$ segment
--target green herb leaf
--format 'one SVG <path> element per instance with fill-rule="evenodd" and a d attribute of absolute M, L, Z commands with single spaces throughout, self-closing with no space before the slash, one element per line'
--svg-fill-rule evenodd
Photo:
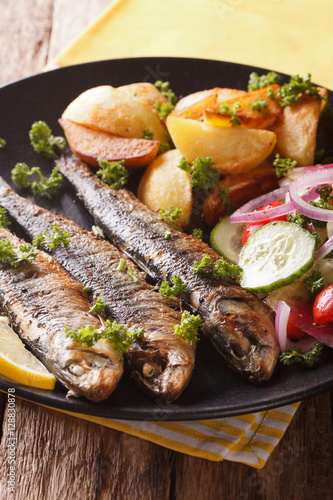
<path fill-rule="evenodd" d="M 180 294 L 185 293 L 186 289 L 186 283 L 182 280 L 180 276 L 176 275 L 175 274 L 172 278 L 173 285 L 171 288 L 170 283 L 166 281 L 162 283 L 159 289 L 159 293 L 163 295 L 163 296 L 167 298 L 170 297 L 174 297 Z"/>
<path fill-rule="evenodd" d="M 193 237 L 197 238 L 201 240 L 203 239 L 203 230 L 200 228 L 194 228 L 192 232 Z"/>
<path fill-rule="evenodd" d="M 198 341 L 198 330 L 202 323 L 202 321 L 199 315 L 192 315 L 187 311 L 185 310 L 182 315 L 181 321 L 181 325 L 175 325 L 174 327 L 175 331 L 175 335 L 179 337 L 184 340 L 189 340 L 191 344 L 194 342 Z"/>
<path fill-rule="evenodd" d="M 281 178 L 287 174 L 288 170 L 289 170 L 295 167 L 297 163 L 297 161 L 292 161 L 290 158 L 282 159 L 278 153 L 277 152 L 274 160 L 273 163 L 274 168 L 275 167 L 277 178 Z"/>
<path fill-rule="evenodd" d="M 320 188 L 317 188 L 316 191 L 320 196 L 320 199 L 325 203 L 329 202 L 333 197 L 332 193 L 333 191 L 333 187 L 330 185 L 325 185 Z"/>
<path fill-rule="evenodd" d="M 222 191 L 219 187 L 218 190 L 221 200 L 220 206 L 226 205 L 227 206 L 226 211 L 227 214 L 231 214 L 231 213 L 233 210 L 235 204 L 230 199 L 228 195 L 230 188 L 228 188 L 228 187 L 223 190 Z"/>
<path fill-rule="evenodd" d="M 94 225 L 92 227 L 92 232 L 97 236 L 101 236 L 99 237 L 105 238 L 105 235 L 103 229 L 98 226 Z"/>
<path fill-rule="evenodd" d="M 280 80 L 280 75 L 275 72 L 270 72 L 266 74 L 259 76 L 256 72 L 252 72 L 250 75 L 248 85 L 248 92 L 250 92 L 263 88 L 267 87 L 270 85 L 274 84 L 278 84 Z"/>
<path fill-rule="evenodd" d="M 280 98 L 280 107 L 290 106 L 295 103 L 298 102 L 301 96 L 306 93 L 307 95 L 316 97 L 318 99 L 324 99 L 320 96 L 318 88 L 314 88 L 311 82 L 311 74 L 307 74 L 309 75 L 304 79 L 298 75 L 292 76 L 289 82 L 285 84 L 278 90 L 278 94 Z"/>
<path fill-rule="evenodd" d="M 0 149 L 3 149 L 6 145 L 6 140 L 2 138 L 0 138 Z"/>
<path fill-rule="evenodd" d="M 180 230 L 180 229 L 177 225 L 172 222 L 175 221 L 181 216 L 182 212 L 182 210 L 178 208 L 173 208 L 172 204 L 166 208 L 161 208 L 159 212 L 159 216 L 160 218 L 165 220 L 168 224 L 175 228 L 175 229 Z"/>
<path fill-rule="evenodd" d="M 310 300 L 314 300 L 316 296 L 324 287 L 324 279 L 319 269 L 319 266 L 316 266 L 307 277 L 305 277 L 302 281 L 306 284 L 305 289 L 309 296 Z"/>
<path fill-rule="evenodd" d="M 106 325 L 98 329 L 94 329 L 90 324 L 88 327 L 77 329 L 66 326 L 65 331 L 67 337 L 71 337 L 73 341 L 81 345 L 87 345 L 89 348 L 99 340 L 108 340 L 116 351 L 123 353 L 128 350 L 135 340 L 144 336 L 145 330 L 143 329 L 137 329 L 130 331 L 127 328 L 124 324 L 118 324 L 115 320 L 112 324 L 110 320 L 106 320 L 105 324 Z"/>
<path fill-rule="evenodd" d="M 172 90 L 170 87 L 170 83 L 167 81 L 164 82 L 160 80 L 159 80 L 154 83 L 155 87 L 159 89 L 162 94 L 163 94 L 172 105 L 174 105 L 177 103 L 178 99 L 176 95 Z"/>
<path fill-rule="evenodd" d="M 199 262 L 195 261 L 193 265 L 193 272 L 194 274 L 198 274 L 200 272 L 206 267 L 211 265 L 212 264 L 210 256 L 208 254 L 204 254 L 202 258 L 201 262 Z"/>
<path fill-rule="evenodd" d="M 33 148 L 37 153 L 41 153 L 47 157 L 51 159 L 56 159 L 60 156 L 60 151 L 64 149 L 66 145 L 66 141 L 63 137 L 57 136 L 53 136 L 51 130 L 48 126 L 44 121 L 37 121 L 33 123 L 33 124 L 29 132 L 29 136 L 31 144 Z"/>
<path fill-rule="evenodd" d="M 158 151 L 159 153 L 163 153 L 171 149 L 170 145 L 167 143 L 160 143 L 159 149 Z"/>
<path fill-rule="evenodd" d="M 253 103 L 252 102 L 251 108 L 259 112 L 263 109 L 267 108 L 267 104 L 266 100 L 260 97 L 259 97 L 257 101 Z"/>
<path fill-rule="evenodd" d="M 241 275 L 243 270 L 240 266 L 236 264 L 232 264 L 220 259 L 215 262 L 213 268 L 213 276 L 218 279 L 224 279 L 228 277 L 234 278 L 232 279 L 239 278 Z"/>
<path fill-rule="evenodd" d="M 152 131 L 148 128 L 144 128 L 143 131 L 143 138 L 149 140 L 153 140 L 154 135 L 153 131 Z"/>
<path fill-rule="evenodd" d="M 104 301 L 100 296 L 95 302 L 95 303 L 91 308 L 89 311 L 90 314 L 94 314 L 99 313 L 104 311 L 105 303 L 104 305 Z"/>
<path fill-rule="evenodd" d="M 49 195 L 54 195 L 58 190 L 60 185 L 63 180 L 63 176 L 59 173 L 57 168 L 54 167 L 49 178 L 45 177 L 41 172 L 39 167 L 33 167 L 30 169 L 26 163 L 17 163 L 12 170 L 11 175 L 13 183 L 16 185 L 23 188 L 31 188 L 34 193 L 40 195 L 48 194 Z M 33 174 L 37 174 L 40 180 L 36 181 L 30 182 L 30 178 Z"/>
<path fill-rule="evenodd" d="M 266 93 L 267 97 L 273 100 L 275 100 L 275 96 L 274 91 L 272 88 L 268 88 Z"/>
<path fill-rule="evenodd" d="M 136 274 L 134 270 L 130 267 L 128 267 L 127 274 L 132 278 L 134 282 L 138 282 L 139 280 L 139 279 Z"/>
<path fill-rule="evenodd" d="M 220 172 L 212 167 L 214 163 L 211 158 L 207 157 L 197 157 L 192 163 L 192 165 L 187 162 L 185 158 L 182 158 L 180 163 L 178 167 L 185 171 L 189 173 L 191 177 L 191 185 L 197 189 L 204 194 L 206 194 L 214 187 L 218 184 L 220 177 Z"/>
<path fill-rule="evenodd" d="M 0 227 L 4 228 L 8 228 L 11 223 L 7 216 L 7 212 L 4 208 L 0 207 Z"/>
<path fill-rule="evenodd" d="M 118 271 L 125 271 L 126 267 L 126 262 L 124 258 L 121 258 L 119 262 L 119 264 L 117 268 Z"/>
<path fill-rule="evenodd" d="M 230 120 L 231 124 L 233 127 L 242 125 L 241 124 L 241 122 L 239 118 L 236 113 L 236 109 L 240 108 L 241 106 L 240 102 L 238 100 L 237 102 L 230 106 L 230 107 L 226 104 L 222 104 L 219 109 L 219 111 L 221 115 L 230 115 L 231 119 Z"/>
<path fill-rule="evenodd" d="M 174 108 L 174 105 L 169 102 L 159 103 L 157 100 L 154 104 L 155 109 L 158 111 L 159 117 L 162 120 L 166 119 L 167 117 L 171 112 Z"/>
<path fill-rule="evenodd" d="M 88 285 L 84 287 L 83 290 L 87 293 L 91 292 L 91 286 Z"/>
<path fill-rule="evenodd" d="M 164 235 L 164 239 L 169 240 L 171 239 L 171 236 L 172 234 L 170 230 L 166 230 L 168 231 L 165 231 Z"/>
<path fill-rule="evenodd" d="M 56 249 L 63 243 L 64 248 L 67 248 L 70 242 L 70 236 L 67 231 L 61 232 L 59 225 L 54 224 L 50 226 L 54 233 L 49 234 L 46 228 L 43 233 L 41 232 L 35 235 L 32 242 L 33 246 L 37 247 L 41 245 L 47 247 L 51 250 Z"/>
<path fill-rule="evenodd" d="M 123 160 L 116 162 L 110 162 L 102 158 L 98 158 L 98 163 L 100 168 L 97 172 L 97 176 L 114 189 L 118 189 L 126 184 L 129 176 L 129 172 L 124 165 L 125 161 Z"/>
<path fill-rule="evenodd" d="M 16 268 L 20 266 L 26 264 L 30 264 L 34 260 L 37 255 L 33 246 L 29 244 L 19 246 L 18 250 L 15 250 L 11 242 L 3 238 L 0 242 L 0 261 L 4 263 L 8 262 L 11 266 Z"/>
<path fill-rule="evenodd" d="M 312 368 L 315 363 L 319 360 L 321 353 L 323 349 L 323 345 L 319 343 L 316 343 L 313 348 L 308 352 L 304 353 L 300 348 L 296 347 L 289 350 L 279 355 L 279 359 L 283 364 L 288 365 L 295 363 L 299 363 L 303 364 L 306 368 Z"/>

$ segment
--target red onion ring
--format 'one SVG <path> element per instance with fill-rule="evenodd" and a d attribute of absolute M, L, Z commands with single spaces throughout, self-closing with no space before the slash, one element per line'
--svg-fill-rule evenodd
<path fill-rule="evenodd" d="M 315 263 L 322 259 L 324 257 L 332 250 L 333 250 L 333 236 L 327 240 L 321 248 L 317 251 L 315 255 L 314 262 Z"/>

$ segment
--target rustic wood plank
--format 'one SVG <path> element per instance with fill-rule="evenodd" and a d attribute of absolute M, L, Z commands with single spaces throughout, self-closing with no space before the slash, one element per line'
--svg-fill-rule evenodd
<path fill-rule="evenodd" d="M 1 48 L 0 55 L 0 85 L 8 82 L 40 71 L 46 63 L 49 45 L 49 39 L 51 31 L 51 22 L 52 0 L 14 0 L 1 0 L 0 33 L 0 44 Z"/>
<path fill-rule="evenodd" d="M 168 450 L 131 436 L 54 411 L 16 398 L 16 426 L 15 433 L 17 440 L 15 454 L 16 492 L 10 497 L 14 500 L 31 499 L 51 499 L 64 500 L 70 498 L 120 500 L 134 498 L 140 500 L 168 499 L 170 486 Z M 3 432 L 0 450 L 0 466 L 2 473 L 0 479 L 0 492 L 8 492 L 7 475 L 10 469 L 8 444 L 10 439 L 7 410 L 4 415 Z M 5 498 L 4 493 L 0 493 L 0 498 Z"/>
<path fill-rule="evenodd" d="M 62 50 L 92 21 L 101 13 L 103 9 L 110 5 L 110 0 L 82 0 L 54 0 L 54 4 L 52 28 L 48 58 L 49 62 Z"/>

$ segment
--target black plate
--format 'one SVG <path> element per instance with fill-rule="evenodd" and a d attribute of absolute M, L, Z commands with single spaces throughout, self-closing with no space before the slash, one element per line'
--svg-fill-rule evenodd
<path fill-rule="evenodd" d="M 97 62 L 68 67 L 24 79 L 0 88 L 0 105 L 1 113 L 0 136 L 7 140 L 7 145 L 0 153 L 1 175 L 11 183 L 10 172 L 16 162 L 26 162 L 29 166 L 38 165 L 49 174 L 53 163 L 33 152 L 28 139 L 28 132 L 34 120 L 45 120 L 56 134 L 62 134 L 57 120 L 69 102 L 84 90 L 98 85 L 109 84 L 114 86 L 143 81 L 169 80 L 173 89 L 179 96 L 214 86 L 246 89 L 249 75 L 253 70 L 263 74 L 266 70 L 230 63 L 206 60 L 174 58 L 138 58 Z M 175 403 L 168 405 L 150 400 L 139 392 L 132 382 L 125 376 L 117 388 L 107 401 L 95 405 L 82 398 L 65 398 L 66 391 L 58 384 L 53 392 L 31 389 L 0 378 L 0 389 L 6 390 L 10 387 L 15 387 L 17 395 L 26 399 L 61 409 L 104 417 L 143 420 L 186 420 L 224 417 L 272 408 L 303 399 L 327 390 L 333 386 L 333 351 L 327 348 L 319 365 L 314 370 L 304 370 L 298 367 L 278 366 L 270 382 L 261 387 L 255 387 L 235 373 L 226 368 L 222 360 L 206 340 L 202 338 L 198 345 L 196 368 L 189 386 Z M 66 181 L 62 193 L 56 200 L 34 199 L 36 203 L 64 215 L 90 230 L 93 221 Z M 321 120 L 318 138 L 318 149 L 326 146 L 326 156 L 333 156 L 332 113 L 328 110 Z M 24 237 L 23 231 L 14 227 L 17 233 Z M 333 103 L 333 97 L 331 92 L 328 100 Z M 134 174 L 132 184 L 138 181 Z"/>

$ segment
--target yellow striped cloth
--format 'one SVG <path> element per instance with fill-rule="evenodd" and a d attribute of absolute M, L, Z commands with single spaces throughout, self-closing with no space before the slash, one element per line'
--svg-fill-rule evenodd
<path fill-rule="evenodd" d="M 333 32 L 330 21 L 333 8 L 333 3 L 327 0 L 276 0 L 193 0 L 186 2 L 175 0 L 114 0 L 97 19 L 48 65 L 47 69 L 90 61 L 128 57 L 151 56 L 172 56 L 195 57 L 229 61 L 269 68 L 277 71 L 304 76 L 311 72 L 313 81 L 320 85 L 333 88 L 333 73 L 326 69 L 333 55 Z M 246 464 L 261 469 L 282 437 L 298 407 L 299 402 L 276 409 L 230 418 L 194 421 L 157 422 L 116 420 L 71 413 L 70 414 L 150 441 L 183 453 L 215 461 L 228 460 Z"/>

